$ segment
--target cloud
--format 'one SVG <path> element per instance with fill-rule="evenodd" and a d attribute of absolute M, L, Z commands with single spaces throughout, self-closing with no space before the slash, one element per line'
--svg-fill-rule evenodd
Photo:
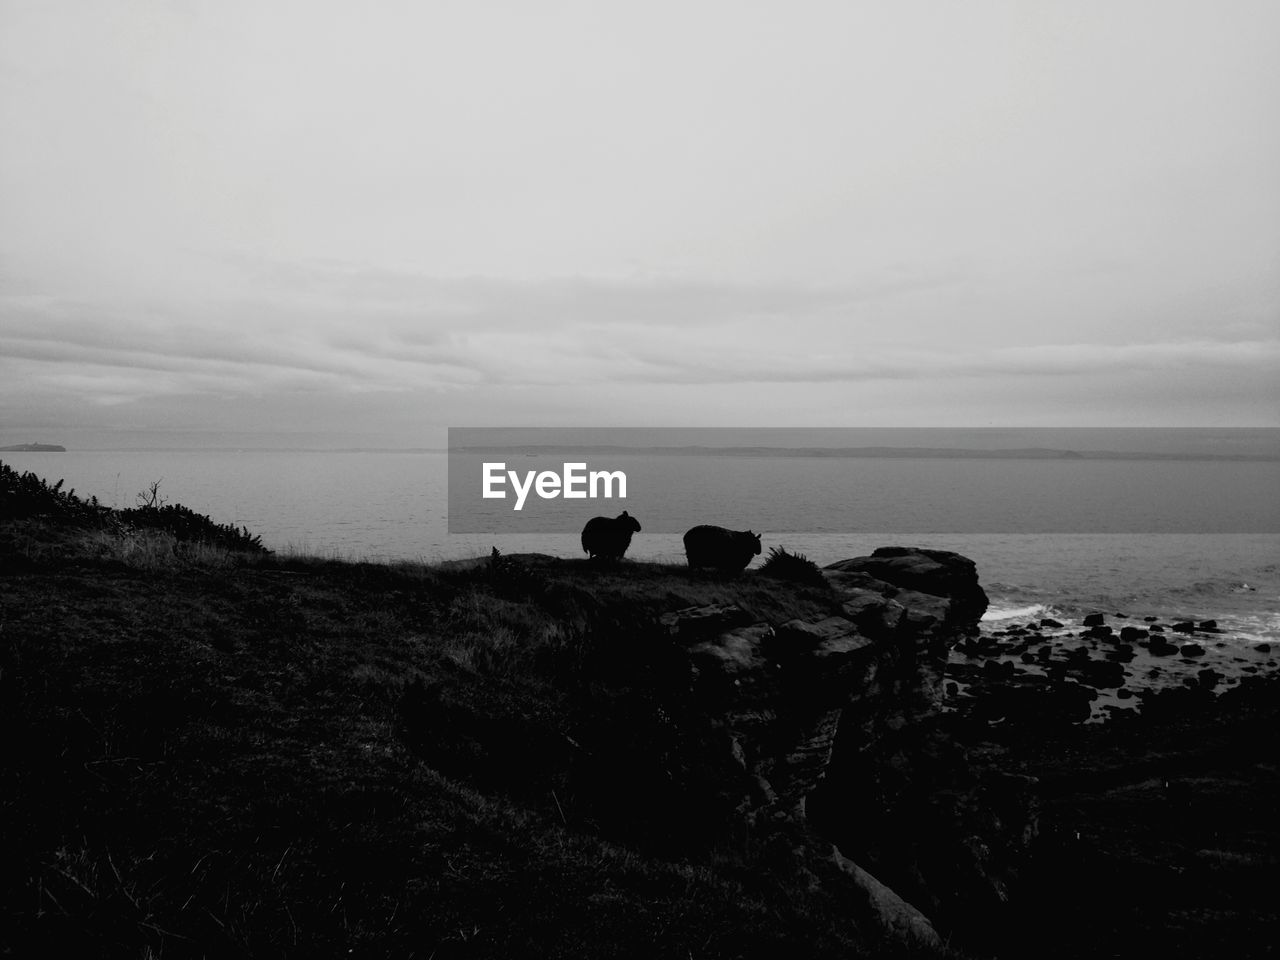
<path fill-rule="evenodd" d="M 661 373 L 672 361 L 654 362 L 628 344 L 663 340 L 674 347 L 726 339 L 726 329 L 752 323 L 803 323 L 860 302 L 946 281 L 933 277 L 894 277 L 857 287 L 835 289 L 698 283 L 676 280 L 610 280 L 575 278 L 534 283 L 483 278 L 445 279 L 388 270 L 324 264 L 285 264 L 240 259 L 221 296 L 208 299 L 61 296 L 23 292 L 0 297 L 0 347 L 9 358 L 49 364 L 168 373 L 165 390 L 192 391 L 263 389 L 297 381 L 351 390 L 463 387 L 498 382 L 536 383 L 591 382 Z M 37 382 L 52 382 L 33 365 L 30 374 Z"/>
<path fill-rule="evenodd" d="M 1237 341 L 1179 341 L 1118 344 L 1082 343 L 1002 347 L 984 351 L 900 348 L 862 353 L 775 350 L 765 364 L 755 351 L 738 346 L 707 350 L 695 356 L 663 354 L 651 349 L 640 355 L 648 368 L 636 377 L 643 380 L 691 383 L 796 383 L 957 378 L 1079 377 L 1156 372 L 1175 373 L 1193 370 L 1246 371 L 1280 374 L 1280 339 Z"/>
<path fill-rule="evenodd" d="M 1024 409 L 1028 386 L 1074 409 L 1111 397 L 1118 404 L 1148 403 L 1133 384 L 1186 410 L 1189 397 L 1236 405 L 1250 423 L 1258 419 L 1258 383 L 1280 382 L 1280 343 L 1266 322 L 1237 323 L 1215 336 L 1155 336 L 1122 340 L 1124 326 L 1096 339 L 1054 340 L 1051 326 L 1010 343 L 1006 325 L 954 320 L 941 308 L 973 291 L 964 272 L 891 271 L 845 286 L 723 284 L 659 278 L 569 278 L 536 282 L 475 278 L 445 279 L 346 264 L 237 262 L 220 297 L 86 297 L 24 291 L 0 297 L 0 355 L 4 358 L 0 398 L 29 412 L 43 402 L 74 418 L 76 408 L 114 408 L 122 418 L 146 403 L 184 398 L 183 414 L 217 423 L 233 400 L 278 404 L 302 396 L 328 423 L 344 403 L 370 417 L 393 416 L 394 404 L 370 406 L 355 399 L 384 393 L 411 407 L 427 396 L 457 398 L 430 408 L 466 419 L 465 410 L 500 410 L 504 404 L 554 419 L 579 408 L 585 391 L 595 415 L 607 420 L 660 401 L 662 394 L 680 388 L 701 399 L 691 409 L 738 411 L 743 423 L 766 387 L 773 403 L 803 421 L 807 414 L 892 383 L 914 392 L 913 408 L 926 423 L 930 403 L 940 419 L 964 407 Z"/>

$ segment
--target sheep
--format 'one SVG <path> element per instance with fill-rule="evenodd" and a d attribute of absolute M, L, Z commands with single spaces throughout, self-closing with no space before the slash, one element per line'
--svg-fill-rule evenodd
<path fill-rule="evenodd" d="M 610 518 L 598 516 L 588 521 L 584 527 L 581 536 L 583 550 L 593 559 L 598 556 L 608 559 L 620 559 L 629 547 L 633 533 L 640 532 L 641 528 L 640 523 L 625 510 L 617 518 Z"/>
<path fill-rule="evenodd" d="M 686 532 L 683 538 L 688 564 L 691 568 L 710 567 L 728 573 L 736 573 L 748 566 L 754 556 L 761 553 L 760 535 L 750 531 L 731 531 L 721 527 L 709 525 L 699 525 Z"/>

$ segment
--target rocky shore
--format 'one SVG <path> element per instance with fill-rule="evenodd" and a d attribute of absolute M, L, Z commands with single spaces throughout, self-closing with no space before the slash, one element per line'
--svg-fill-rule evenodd
<path fill-rule="evenodd" d="M 1122 613 L 1095 612 L 1073 625 L 1046 617 L 1004 624 L 959 642 L 953 650 L 946 666 L 948 709 L 992 723 L 1095 722 L 1135 715 L 1148 697 L 1163 690 L 1186 688 L 1222 693 L 1249 677 L 1275 673 L 1280 664 L 1270 643 L 1241 640 L 1220 629 L 1217 622 L 1152 617 L 1133 619 Z"/>
<path fill-rule="evenodd" d="M 1035 834 L 1018 861 L 999 910 L 958 915 L 953 930 L 971 949 L 1002 957 L 1269 957 L 1280 942 L 1280 910 L 1272 897 L 1280 872 L 1280 672 L 1271 645 L 1232 637 L 1213 622 L 1151 617 L 1142 619 L 1098 612 L 1070 624 L 1048 618 L 1001 624 L 958 642 L 948 660 L 942 740 L 964 751 L 969 765 L 1027 779 Z"/>

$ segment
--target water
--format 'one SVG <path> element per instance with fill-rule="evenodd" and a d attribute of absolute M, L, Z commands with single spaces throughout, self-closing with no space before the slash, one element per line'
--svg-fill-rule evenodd
<path fill-rule="evenodd" d="M 825 511 L 826 533 L 765 532 L 764 543 L 804 553 L 820 564 L 869 553 L 879 545 L 904 544 L 953 550 L 973 559 L 992 602 L 987 622 L 1047 616 L 1066 621 L 1095 610 L 1174 619 L 1217 619 L 1236 639 L 1280 640 L 1280 533 L 1100 533 L 956 532 L 955 514 L 988 500 L 1013 504 L 1001 517 L 1030 516 L 1030 505 L 1048 489 L 1066 490 L 1065 470 L 1081 471 L 1077 463 L 934 461 L 928 471 L 897 461 L 859 461 L 856 493 L 784 490 L 789 501 Z M 494 545 L 506 553 L 531 551 L 581 558 L 577 534 L 450 535 L 447 531 L 446 458 L 443 452 L 91 452 L 55 454 L 4 453 L 0 458 L 16 469 L 34 472 L 111 506 L 133 506 L 139 493 L 159 479 L 161 496 L 261 535 L 268 547 L 360 559 L 444 560 L 487 554 Z M 1177 516 L 1181 526 L 1235 529 L 1252 518 L 1256 529 L 1274 531 L 1280 463 L 1133 461 L 1096 463 L 1080 523 L 1087 529 L 1127 529 L 1135 502 L 1160 504 L 1159 517 Z M 680 535 L 646 531 L 635 538 L 629 558 L 683 563 Z M 710 522 L 734 523 L 737 518 L 716 516 Z M 644 522 L 643 507 L 627 505 Z M 1117 495 L 1100 496 L 1107 482 Z M 679 486 L 664 491 L 678 500 Z M 617 513 L 613 506 L 588 512 Z"/>

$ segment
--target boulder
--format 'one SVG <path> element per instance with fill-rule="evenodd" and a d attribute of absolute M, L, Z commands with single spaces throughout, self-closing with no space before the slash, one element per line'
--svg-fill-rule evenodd
<path fill-rule="evenodd" d="M 727 630 L 748 625 L 755 619 L 741 607 L 729 604 L 709 604 L 701 606 L 688 607 L 663 615 L 659 621 L 676 638 L 686 643 L 715 636 Z"/>
<path fill-rule="evenodd" d="M 1211 668 L 1207 668 L 1199 671 L 1197 675 L 1200 685 L 1207 689 L 1214 689 L 1225 676 L 1221 673 Z"/>
<path fill-rule="evenodd" d="M 871 556 L 839 561 L 826 567 L 827 571 L 846 573 L 861 573 L 898 588 L 950 599 L 950 623 L 975 625 L 987 608 L 988 598 L 979 583 L 976 566 L 972 560 L 950 551 L 894 546 L 877 548 Z"/>
<path fill-rule="evenodd" d="M 931 922 L 923 913 L 854 862 L 841 854 L 839 849 L 832 846 L 832 859 L 838 869 L 850 878 L 855 889 L 859 891 L 864 901 L 863 906 L 871 910 L 884 926 L 909 942 L 940 949 L 942 942 Z"/>
<path fill-rule="evenodd" d="M 1090 686 L 1098 688 L 1116 688 L 1122 686 L 1124 682 L 1124 671 L 1121 662 L 1086 660 L 1070 667 L 1068 672 L 1073 675 L 1078 676 L 1081 682 Z"/>

